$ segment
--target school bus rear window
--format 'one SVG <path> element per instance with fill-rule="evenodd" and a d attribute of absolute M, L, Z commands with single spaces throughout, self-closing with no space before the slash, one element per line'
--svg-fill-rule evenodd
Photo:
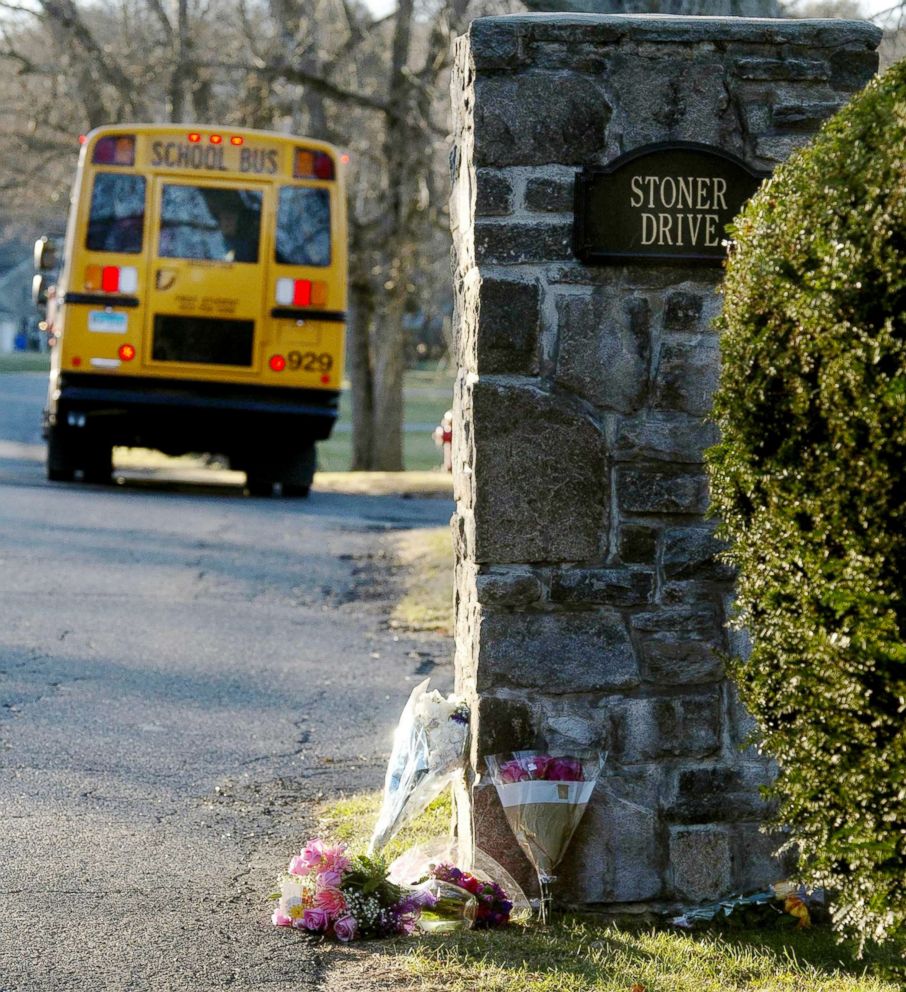
<path fill-rule="evenodd" d="M 280 189 L 276 239 L 276 262 L 283 264 L 325 267 L 330 265 L 331 253 L 329 191 L 322 188 L 284 187 Z"/>
<path fill-rule="evenodd" d="M 262 193 L 256 190 L 176 184 L 164 184 L 162 197 L 159 257 L 252 263 L 258 262 L 262 201 Z"/>
<path fill-rule="evenodd" d="M 134 254 L 142 252 L 145 206 L 145 179 L 137 175 L 105 173 L 101 172 L 95 176 L 92 194 L 86 241 L 86 247 L 91 251 L 129 253 Z"/>

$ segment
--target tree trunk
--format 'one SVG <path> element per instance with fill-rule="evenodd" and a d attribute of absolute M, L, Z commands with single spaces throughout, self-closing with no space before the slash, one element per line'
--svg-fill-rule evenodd
<path fill-rule="evenodd" d="M 406 299 L 406 284 L 405 279 L 389 292 L 387 303 L 378 314 L 374 337 L 374 411 L 373 468 L 384 471 L 402 471 L 404 466 L 402 438 L 404 349 L 403 321 Z"/>
<path fill-rule="evenodd" d="M 186 119 L 187 90 L 191 85 L 190 79 L 191 75 L 188 64 L 191 44 L 189 29 L 187 0 L 179 0 L 177 11 L 177 23 L 173 35 L 175 51 L 174 64 L 170 79 L 169 95 L 170 107 L 170 118 L 173 123 L 183 123 Z"/>
<path fill-rule="evenodd" d="M 374 329 L 372 355 L 374 374 L 374 434 L 372 442 L 372 468 L 384 471 L 400 471 L 404 468 L 402 438 L 404 342 L 403 319 L 409 284 L 410 234 L 409 226 L 413 196 L 413 177 L 407 158 L 412 148 L 420 139 L 413 116 L 412 86 L 407 70 L 411 40 L 414 0 L 399 0 L 393 41 L 388 103 L 390 110 L 386 127 L 384 150 L 387 172 L 387 200 L 381 234 L 383 251 L 387 260 L 383 285 L 385 303 L 378 308 Z"/>
<path fill-rule="evenodd" d="M 362 245 L 355 245 L 358 240 L 353 230 L 353 257 L 356 268 L 351 274 L 350 287 L 350 310 L 351 318 L 348 331 L 349 370 L 351 390 L 353 433 L 353 449 L 351 469 L 357 471 L 368 471 L 374 468 L 373 448 L 375 399 L 374 394 L 374 380 L 371 356 L 371 334 L 375 316 L 375 300 L 373 284 L 367 270 L 367 253 Z"/>

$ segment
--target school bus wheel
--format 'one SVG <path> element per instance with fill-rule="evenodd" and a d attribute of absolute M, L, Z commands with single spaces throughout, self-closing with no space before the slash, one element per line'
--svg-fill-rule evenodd
<path fill-rule="evenodd" d="M 280 467 L 281 494 L 285 498 L 304 498 L 308 497 L 317 465 L 316 447 L 313 443 L 305 444 L 297 453 L 286 456 Z"/>
<path fill-rule="evenodd" d="M 274 481 L 252 472 L 247 472 L 247 476 L 245 488 L 249 495 L 253 497 L 264 498 L 269 498 L 273 496 L 274 488 Z"/>
<path fill-rule="evenodd" d="M 109 443 L 94 439 L 86 442 L 81 458 L 81 464 L 84 482 L 102 485 L 109 485 L 112 480 L 112 447 Z"/>
<path fill-rule="evenodd" d="M 47 438 L 47 454 L 46 473 L 49 481 L 58 482 L 69 482 L 73 481 L 75 469 L 72 446 L 72 441 L 58 424 L 48 427 Z"/>

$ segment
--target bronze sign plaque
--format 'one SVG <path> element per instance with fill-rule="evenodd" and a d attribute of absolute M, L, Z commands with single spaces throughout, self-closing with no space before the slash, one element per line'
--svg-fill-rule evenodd
<path fill-rule="evenodd" d="M 604 167 L 588 167 L 576 176 L 574 242 L 576 257 L 588 264 L 626 264 L 630 262 L 695 262 L 719 265 L 726 254 L 727 226 L 769 173 L 754 171 L 738 158 L 711 146 L 683 142 L 650 145 L 632 151 Z"/>

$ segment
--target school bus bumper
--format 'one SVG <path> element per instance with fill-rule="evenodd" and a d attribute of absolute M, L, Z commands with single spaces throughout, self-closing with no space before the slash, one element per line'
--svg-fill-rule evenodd
<path fill-rule="evenodd" d="M 328 438 L 338 414 L 338 391 L 233 385 L 223 383 L 158 379 L 98 376 L 89 374 L 64 373 L 46 416 L 45 428 L 78 426 L 80 433 L 91 435 L 108 444 L 154 448 L 169 454 L 200 452 L 238 454 L 264 448 L 273 449 L 285 445 L 294 448 Z"/>

